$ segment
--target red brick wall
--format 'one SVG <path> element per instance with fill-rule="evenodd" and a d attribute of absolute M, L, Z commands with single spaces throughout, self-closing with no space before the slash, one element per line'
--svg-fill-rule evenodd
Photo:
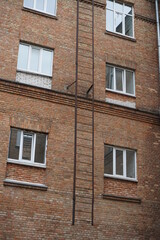
<path fill-rule="evenodd" d="M 159 120 L 157 115 L 146 115 L 142 112 L 129 110 L 102 103 L 97 102 L 95 114 L 95 191 L 94 226 L 87 224 L 76 224 L 72 227 L 73 168 L 74 150 L 74 97 L 21 85 L 14 85 L 9 82 L 0 82 L 0 137 L 1 141 L 0 148 L 0 239 L 101 239 L 159 239 L 160 233 L 160 194 L 159 190 L 160 186 L 159 173 L 160 165 L 159 161 L 160 157 L 159 144 L 160 139 Z M 57 20 L 22 10 L 22 1 L 1 0 L 0 9 L 0 20 L 1 24 L 0 33 L 0 78 L 15 81 L 19 40 L 26 41 L 55 49 L 53 67 L 53 90 L 65 91 L 64 86 L 74 81 L 75 75 L 76 7 L 76 0 L 58 0 Z M 156 24 L 147 22 L 137 17 L 135 19 L 135 34 L 136 42 L 105 34 L 105 10 L 95 7 L 95 93 L 96 99 L 104 101 L 107 96 L 124 101 L 131 101 L 128 97 L 105 92 L 105 63 L 108 55 L 117 57 L 111 61 L 120 61 L 123 65 L 135 63 L 136 73 L 136 108 L 148 111 L 157 111 L 159 95 L 157 48 L 156 31 Z M 48 133 L 47 159 L 46 169 L 37 168 L 7 163 L 10 127 Z M 137 174 L 138 182 L 131 182 L 108 178 L 104 178 L 104 144 L 108 144 L 137 150 Z M 130 0 L 135 6 L 135 13 L 155 20 L 155 13 L 154 4 L 148 1 Z M 3 182 L 5 178 L 43 184 L 48 187 L 47 191 L 9 186 L 4 186 Z M 103 194 L 110 194 L 121 197 L 141 198 L 141 204 L 103 199 Z M 86 102 L 84 107 L 89 108 Z M 125 58 L 125 63 L 120 60 Z"/>
<path fill-rule="evenodd" d="M 0 74 L 1 78 L 12 80 L 16 80 L 16 71 L 18 51 L 19 41 L 24 41 L 55 49 L 54 54 L 52 86 L 54 90 L 65 91 L 65 86 L 73 82 L 75 77 L 75 63 L 76 19 L 76 1 L 72 0 L 63 1 L 59 0 L 57 8 L 57 20 L 23 10 L 23 1 L 17 0 L 13 3 L 11 0 L 7 1 L 2 0 L 1 7 L 2 14 L 1 15 L 2 23 L 0 32 L 2 37 L 0 41 L 1 47 L 0 60 Z M 104 8 L 95 7 L 95 98 L 104 101 L 108 94 L 108 92 L 105 93 L 105 81 L 106 67 L 105 65 L 108 55 L 112 55 L 119 59 L 125 59 L 126 63 L 132 61 L 136 64 L 136 97 L 135 101 L 138 109 L 153 111 L 158 111 L 158 93 L 159 89 L 158 76 L 157 39 L 155 22 L 151 23 L 137 17 L 137 15 L 149 18 L 155 21 L 155 10 L 154 3 L 145 0 L 141 1 L 134 1 L 128 1 L 134 4 L 135 14 L 134 24 L 135 26 L 135 42 L 110 35 L 105 34 L 106 24 L 106 14 Z M 115 98 L 124 101 L 123 96 L 115 94 Z M 74 87 L 72 87 L 70 92 L 74 92 Z M 124 66 L 123 61 L 121 61 L 122 68 Z M 132 100 L 128 97 L 128 101 Z"/>

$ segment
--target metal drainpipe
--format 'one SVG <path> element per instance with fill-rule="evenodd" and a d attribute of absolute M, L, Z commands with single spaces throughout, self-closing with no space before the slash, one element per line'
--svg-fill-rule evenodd
<path fill-rule="evenodd" d="M 158 48 L 158 54 L 159 68 L 159 81 L 160 79 L 160 32 L 159 17 L 159 9 L 158 4 L 159 0 L 155 0 L 156 15 L 157 27 L 157 34 Z"/>

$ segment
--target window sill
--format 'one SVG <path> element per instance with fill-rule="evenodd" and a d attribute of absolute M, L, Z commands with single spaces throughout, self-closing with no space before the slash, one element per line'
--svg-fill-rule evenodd
<path fill-rule="evenodd" d="M 5 179 L 3 182 L 4 186 L 9 186 L 18 187 L 27 188 L 39 190 L 46 191 L 48 188 L 46 185 L 37 183 L 26 182 L 20 181 L 9 179 Z"/>
<path fill-rule="evenodd" d="M 57 20 L 59 19 L 55 16 L 50 14 L 45 13 L 32 9 L 24 7 L 23 6 L 22 10 L 25 11 L 39 15 L 53 19 Z"/>
<path fill-rule="evenodd" d="M 137 97 L 134 95 L 132 95 L 130 94 L 117 91 L 116 91 L 106 88 L 106 90 L 105 88 L 106 92 L 109 92 L 121 95 L 128 97 L 135 98 Z"/>
<path fill-rule="evenodd" d="M 46 165 L 37 164 L 33 163 L 35 164 L 31 163 L 25 162 L 17 160 L 12 159 L 8 159 L 7 162 L 7 163 L 11 163 L 15 164 L 28 166 L 33 167 L 42 168 L 46 168 Z"/>
<path fill-rule="evenodd" d="M 141 204 L 141 199 L 139 198 L 126 197 L 113 195 L 109 194 L 103 194 L 103 199 L 111 200 L 118 201 L 128 202 Z"/>
<path fill-rule="evenodd" d="M 109 178 L 117 180 L 127 181 L 128 182 L 133 182 L 138 183 L 138 180 L 134 179 L 128 178 L 123 177 L 115 176 L 104 174 L 104 178 Z"/>
<path fill-rule="evenodd" d="M 39 73 L 29 71 L 25 70 L 17 69 L 17 72 L 22 73 L 30 74 L 35 76 L 39 76 L 43 77 L 52 78 L 52 76 L 51 75 L 47 75 Z"/>
<path fill-rule="evenodd" d="M 136 42 L 136 39 L 132 37 L 130 37 L 116 33 L 108 31 L 106 31 L 105 34 L 106 34 L 117 37 L 122 39 L 131 41 L 132 42 Z"/>

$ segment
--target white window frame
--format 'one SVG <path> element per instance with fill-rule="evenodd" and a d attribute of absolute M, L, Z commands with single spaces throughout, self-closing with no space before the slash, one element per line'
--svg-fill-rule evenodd
<path fill-rule="evenodd" d="M 137 164 L 136 151 L 132 149 L 127 149 L 116 147 L 109 145 L 105 144 L 104 147 L 106 146 L 109 147 L 113 148 L 113 174 L 110 174 L 104 173 L 104 176 L 114 178 L 122 179 L 124 180 L 137 181 Z M 135 178 L 133 178 L 127 177 L 126 160 L 126 151 L 134 151 L 135 161 L 134 160 L 135 164 Z M 120 175 L 116 174 L 116 150 L 124 151 L 123 152 L 123 175 Z"/>
<path fill-rule="evenodd" d="M 30 73 L 32 73 L 45 76 L 52 77 L 53 69 L 53 50 L 47 49 L 48 48 L 43 48 L 32 45 L 31 45 L 24 43 L 20 42 L 20 45 L 23 45 L 29 47 L 28 56 L 27 69 L 21 68 L 18 67 L 18 62 L 17 65 L 17 70 L 20 71 L 24 71 Z M 44 50 L 48 51 L 52 53 L 51 58 L 51 66 L 50 70 L 51 74 L 46 74 L 42 73 L 42 54 L 43 50 Z M 36 49 L 40 51 L 39 58 L 38 67 L 38 71 L 36 71 L 30 70 L 30 66 L 31 58 L 32 48 Z M 19 57 L 19 54 L 18 55 Z"/>
<path fill-rule="evenodd" d="M 134 9 L 133 5 L 124 3 L 120 1 L 116 1 L 122 4 L 123 6 L 123 12 L 119 12 L 115 10 L 115 4 L 116 0 L 113 0 L 113 9 L 108 7 L 107 4 L 108 0 L 106 0 L 106 14 L 107 16 L 107 10 L 109 10 L 113 12 L 113 17 L 114 33 L 125 36 L 129 38 L 134 38 Z M 125 15 L 131 16 L 132 18 L 132 22 L 133 36 L 129 36 L 125 34 Z M 122 33 L 116 32 L 116 23 L 115 25 L 116 19 L 116 13 L 118 13 L 122 14 Z M 125 14 L 125 5 L 127 5 L 131 7 L 132 9 L 132 14 Z M 106 31 L 111 32 L 113 32 L 111 31 L 107 29 L 107 24 L 106 26 Z M 106 21 L 107 21 L 107 17 L 106 16 Z"/>
<path fill-rule="evenodd" d="M 130 96 L 134 96 L 134 97 L 136 96 L 135 91 L 135 71 L 128 69 L 123 68 L 108 64 L 106 64 L 106 69 L 108 65 L 108 67 L 111 67 L 113 68 L 113 89 L 107 88 L 106 86 L 106 90 L 109 91 L 118 93 Z M 126 71 L 134 73 L 133 74 L 133 92 L 134 92 L 133 94 L 129 93 L 126 92 Z M 116 90 L 116 69 L 119 69 L 123 71 L 122 77 L 123 89 L 122 91 Z"/>
<path fill-rule="evenodd" d="M 23 4 L 24 8 L 31 9 L 35 11 L 43 13 L 48 15 L 55 16 L 56 16 L 57 8 L 57 0 L 56 0 L 55 13 L 56 14 L 52 14 L 46 11 L 47 7 L 47 0 L 44 0 L 44 11 L 42 10 L 36 9 L 36 1 L 39 1 L 37 0 L 32 0 L 34 1 L 33 8 L 25 6 L 24 2 Z"/>
<path fill-rule="evenodd" d="M 25 132 L 24 130 L 16 129 L 21 132 L 20 135 L 21 135 L 20 140 L 19 153 L 19 157 L 18 161 L 17 159 L 8 158 L 7 161 L 8 162 L 13 163 L 26 165 L 31 166 L 33 166 L 45 168 L 46 166 L 46 159 L 47 143 L 47 136 L 46 134 L 45 150 L 44 159 L 44 163 L 40 163 L 34 162 L 35 156 L 36 139 L 36 133 L 30 132 L 32 131 L 27 131 L 28 133 L 32 135 L 32 139 L 31 154 L 31 160 L 27 160 L 23 159 L 22 154 L 23 156 L 23 138 L 25 134 L 24 132 Z"/>

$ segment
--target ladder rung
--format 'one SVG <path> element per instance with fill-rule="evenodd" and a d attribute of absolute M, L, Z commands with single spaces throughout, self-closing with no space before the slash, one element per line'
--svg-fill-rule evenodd
<path fill-rule="evenodd" d="M 88 63 L 88 60 L 87 62 L 79 60 L 77 61 L 80 63 L 84 63 L 89 64 L 92 68 L 93 64 L 92 63 Z"/>
<path fill-rule="evenodd" d="M 82 82 L 91 83 L 93 82 L 86 80 L 79 78 L 78 80 Z"/>
<path fill-rule="evenodd" d="M 92 52 L 92 50 L 89 50 L 82 48 L 79 47 L 79 50 L 83 50 L 87 52 Z"/>
<path fill-rule="evenodd" d="M 83 130 L 77 128 L 78 131 L 83 132 L 89 133 L 92 134 L 92 132 L 91 131 Z"/>
<path fill-rule="evenodd" d="M 80 210 L 75 209 L 77 210 L 74 211 L 79 212 L 90 214 L 91 212 Z"/>
<path fill-rule="evenodd" d="M 77 152 L 77 154 L 88 157 L 92 157 L 92 155 L 91 155 L 80 153 Z"/>
<path fill-rule="evenodd" d="M 92 82 L 91 80 L 86 80 L 89 78 L 85 79 L 77 77 L 79 78 L 77 79 L 81 81 Z"/>
<path fill-rule="evenodd" d="M 85 26 L 83 27 L 91 28 L 92 30 L 92 26 L 84 25 L 86 24 L 80 24 L 79 22 L 79 26 Z"/>
<path fill-rule="evenodd" d="M 79 8 L 82 8 L 87 10 L 92 11 L 92 8 L 88 8 L 84 7 L 81 5 L 79 5 Z"/>
<path fill-rule="evenodd" d="M 80 189 L 84 190 L 82 189 L 87 190 L 92 190 L 94 189 L 89 188 L 85 188 L 83 187 L 84 188 L 77 186 L 75 187 L 79 189 Z"/>
<path fill-rule="evenodd" d="M 91 23 L 92 23 L 92 20 L 88 19 L 86 19 L 79 17 L 80 20 L 85 21 Z"/>
<path fill-rule="evenodd" d="M 81 54 L 77 54 L 80 56 L 92 59 L 92 57 L 86 56 Z"/>
<path fill-rule="evenodd" d="M 85 140 L 91 142 L 92 142 L 92 139 L 88 139 L 79 137 L 76 138 L 78 139 Z"/>
<path fill-rule="evenodd" d="M 92 20 L 88 19 L 86 19 L 79 17 L 80 20 L 83 20 L 88 22 L 92 22 Z"/>
<path fill-rule="evenodd" d="M 92 119 L 92 116 L 90 116 L 78 114 L 76 115 L 80 116 Z"/>
<path fill-rule="evenodd" d="M 92 34 L 92 32 L 90 32 L 79 29 L 79 32 L 84 32 L 90 34 Z M 92 38 L 91 39 L 92 41 Z"/>
<path fill-rule="evenodd" d="M 78 74 L 82 74 L 90 76 L 92 76 L 92 74 L 85 73 L 81 72 L 78 72 Z"/>
<path fill-rule="evenodd" d="M 90 147 L 83 145 L 77 144 L 78 147 L 84 147 L 82 148 L 92 149 L 92 147 Z"/>
<path fill-rule="evenodd" d="M 87 91 L 86 89 L 87 87 L 83 85 L 79 85 L 79 87 L 85 89 Z M 89 89 L 90 89 L 90 88 L 89 87 Z M 86 95 L 86 94 L 85 93 L 85 95 Z"/>
<path fill-rule="evenodd" d="M 92 46 L 92 44 L 84 43 L 86 42 L 80 42 L 80 41 L 77 43 L 84 44 L 90 46 Z"/>
<path fill-rule="evenodd" d="M 77 65 L 80 67 L 90 69 L 92 70 L 92 67 L 84 66 L 85 65 L 81 66 L 83 65 Z M 91 66 L 92 66 L 92 65 L 91 64 Z"/>
<path fill-rule="evenodd" d="M 87 204 L 92 205 L 92 202 L 88 203 L 90 202 L 85 202 L 77 201 L 76 199 L 76 202 L 84 204 Z"/>
<path fill-rule="evenodd" d="M 80 219 L 75 218 L 75 221 L 80 222 L 91 223 L 91 220 L 88 220 L 84 219 L 86 220 Z"/>
<path fill-rule="evenodd" d="M 91 16 L 92 18 L 92 15 L 88 13 L 86 13 L 79 11 L 79 14 L 83 14 L 87 16 Z"/>
<path fill-rule="evenodd" d="M 85 171 L 83 170 L 79 170 L 77 169 L 78 172 L 83 172 L 85 174 L 91 174 L 92 176 L 92 172 Z"/>
<path fill-rule="evenodd" d="M 76 179 L 88 182 L 92 182 L 92 180 L 90 180 L 82 178 L 76 177 Z"/>
<path fill-rule="evenodd" d="M 92 127 L 92 125 L 90 124 L 85 123 L 81 122 L 78 122 L 76 123 L 80 124 Z"/>
<path fill-rule="evenodd" d="M 83 198 L 87 199 L 85 198 L 89 199 L 92 199 L 92 197 L 89 197 L 80 195 L 76 195 L 76 197 Z"/>
<path fill-rule="evenodd" d="M 88 67 L 81 65 L 78 64 L 78 67 L 86 68 L 92 70 L 92 67 Z M 92 66 L 92 65 L 91 64 L 91 66 Z"/>
<path fill-rule="evenodd" d="M 92 166 L 92 164 L 90 163 L 85 162 L 81 161 L 78 161 L 78 163 L 86 164 L 87 165 Z"/>
<path fill-rule="evenodd" d="M 80 36 L 79 34 L 79 38 L 85 38 L 91 40 L 93 39 L 91 38 L 89 38 L 85 36 Z M 85 30 L 85 32 L 86 32 L 86 31 Z"/>

